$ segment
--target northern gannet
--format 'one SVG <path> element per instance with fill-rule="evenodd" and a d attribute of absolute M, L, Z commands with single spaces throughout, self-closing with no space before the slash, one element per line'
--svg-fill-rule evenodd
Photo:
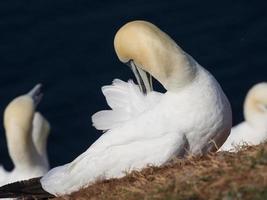
<path fill-rule="evenodd" d="M 236 151 L 238 146 L 246 144 L 249 145 L 256 145 L 266 141 L 267 137 L 267 82 L 257 84 L 250 89 L 245 99 L 244 106 L 244 113 L 245 121 L 239 124 L 232 128 L 231 132 L 225 143 L 224 143 L 220 149 L 220 151 Z"/>
<path fill-rule="evenodd" d="M 111 86 L 103 87 L 103 92 L 112 110 L 96 113 L 92 118 L 93 123 L 96 128 L 106 132 L 83 153 L 70 163 L 54 168 L 41 178 L 40 182 L 43 190 L 57 196 L 71 193 L 91 184 L 100 179 L 118 178 L 133 170 L 140 170 L 148 165 L 160 166 L 176 156 L 184 157 L 189 154 L 204 154 L 210 151 L 216 151 L 223 143 L 230 133 L 232 118 L 230 105 L 220 86 L 212 75 L 198 64 L 191 56 L 187 54 L 165 33 L 151 23 L 143 21 L 133 21 L 125 25 L 117 32 L 114 40 L 115 50 L 120 60 L 130 66 L 135 73 L 141 92 L 133 82 L 124 82 L 116 79 Z M 151 75 L 161 83 L 168 92 L 160 93 L 152 91 Z M 4 197 L 10 186 L 0 188 L 0 196 Z M 17 184 L 21 191 L 25 191 L 25 185 Z M 32 181 L 36 184 L 36 180 Z M 40 194 L 39 190 L 36 194 Z"/>
<path fill-rule="evenodd" d="M 50 126 L 48 122 L 39 112 L 35 112 L 35 110 L 40 101 L 42 97 L 41 89 L 41 85 L 37 84 L 31 91 L 25 95 L 20 96 L 11 101 L 5 110 L 4 115 L 4 125 L 6 136 L 9 154 L 12 160 L 14 165 L 14 169 L 10 172 L 5 171 L 2 166 L 0 169 L 0 185 L 10 183 L 15 181 L 27 179 L 44 175 L 49 169 L 49 164 L 46 149 L 47 136 L 49 135 Z"/>

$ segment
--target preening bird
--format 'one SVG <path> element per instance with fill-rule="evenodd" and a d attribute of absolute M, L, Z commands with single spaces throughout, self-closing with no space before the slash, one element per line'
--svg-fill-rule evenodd
<path fill-rule="evenodd" d="M 100 179 L 118 178 L 124 176 L 126 171 L 140 170 L 148 165 L 161 166 L 177 155 L 182 158 L 189 154 L 197 155 L 215 151 L 222 145 L 230 133 L 232 118 L 230 104 L 219 84 L 211 74 L 197 63 L 193 58 L 182 50 L 169 36 L 154 25 L 145 21 L 133 21 L 123 26 L 116 34 L 114 41 L 115 50 L 120 61 L 127 64 L 133 71 L 137 79 L 138 86 L 131 81 L 127 82 L 115 80 L 112 85 L 101 88 L 111 109 L 112 110 L 101 111 L 92 116 L 93 125 L 98 129 L 104 131 L 103 135 L 96 141 L 82 154 L 73 161 L 65 165 L 57 167 L 49 171 L 40 181 L 41 188 L 37 179 L 31 181 L 37 185 L 38 190 L 32 190 L 32 194 L 36 195 L 45 193 L 57 196 L 71 193 L 91 184 Z M 0 196 L 4 197 L 13 188 L 12 192 L 18 194 L 29 192 L 29 188 L 33 188 L 33 184 L 18 183 L 0 188 Z M 163 93 L 153 91 L 151 76 L 161 83 L 167 91 Z M 40 187 L 44 192 L 39 192 Z"/>

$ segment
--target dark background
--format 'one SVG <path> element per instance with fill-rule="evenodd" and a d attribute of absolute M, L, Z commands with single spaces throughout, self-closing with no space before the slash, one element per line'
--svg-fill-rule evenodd
<path fill-rule="evenodd" d="M 265 1 L 196 1 L 191 0 L 169 1 L 152 0 L 146 1 L 98 1 L 78 0 L 36 1 L 7 0 L 0 3 L 0 122 L 5 107 L 14 97 L 27 92 L 37 83 L 43 83 L 45 96 L 40 104 L 39 109 L 51 123 L 52 129 L 48 144 L 49 155 L 52 166 L 60 165 L 71 161 L 89 147 L 100 135 L 91 125 L 91 115 L 100 110 L 107 108 L 105 100 L 100 90 L 101 86 L 108 84 L 115 78 L 126 80 L 133 77 L 129 69 L 119 62 L 113 48 L 113 39 L 116 32 L 122 25 L 131 20 L 142 19 L 152 22 L 166 32 L 187 52 L 214 75 L 223 88 L 232 105 L 235 124 L 243 120 L 242 107 L 244 98 L 249 88 L 254 84 L 266 80 L 267 76 L 267 61 L 266 56 L 267 38 L 267 7 Z M 7 150 L 3 127 L 1 124 L 0 129 L 0 162 L 9 170 L 12 166 Z"/>

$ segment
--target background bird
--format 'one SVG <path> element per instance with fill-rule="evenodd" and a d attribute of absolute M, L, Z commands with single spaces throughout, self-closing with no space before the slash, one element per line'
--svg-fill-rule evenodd
<path fill-rule="evenodd" d="M 28 179 L 44 175 L 49 169 L 49 163 L 46 150 L 47 138 L 49 134 L 50 128 L 49 122 L 38 112 L 35 111 L 43 95 L 41 92 L 41 85 L 37 84 L 29 93 L 18 97 L 11 101 L 5 109 L 4 118 L 4 124 L 9 154 L 14 164 L 14 168 L 11 172 L 7 171 L 2 167 L 0 169 L 0 184 L 2 185 L 20 180 Z"/>
<path fill-rule="evenodd" d="M 238 146 L 247 145 L 256 145 L 264 142 L 267 138 L 267 82 L 262 82 L 264 83 L 259 83 L 255 85 L 249 90 L 244 103 L 244 116 L 245 120 L 239 124 L 233 127 L 229 136 L 226 141 L 220 149 L 226 151 L 233 151 L 238 150 Z"/>

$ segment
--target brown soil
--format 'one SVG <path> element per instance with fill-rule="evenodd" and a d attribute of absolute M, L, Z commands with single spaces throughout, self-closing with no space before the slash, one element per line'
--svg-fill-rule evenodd
<path fill-rule="evenodd" d="M 200 157 L 193 157 L 182 160 L 175 160 L 165 166 L 159 168 L 155 167 L 148 167 L 140 172 L 132 172 L 123 178 L 104 181 L 100 181 L 86 188 L 67 196 L 61 197 L 56 199 L 76 199 L 85 200 L 89 199 L 98 200 L 139 200 L 144 199 L 148 200 L 152 199 L 181 200 L 205 200 L 210 199 L 215 200 L 233 200 L 237 199 L 244 200 L 267 200 L 267 143 L 261 145 L 250 147 L 244 147 L 237 153 L 233 153 L 221 152 L 206 156 Z"/>

